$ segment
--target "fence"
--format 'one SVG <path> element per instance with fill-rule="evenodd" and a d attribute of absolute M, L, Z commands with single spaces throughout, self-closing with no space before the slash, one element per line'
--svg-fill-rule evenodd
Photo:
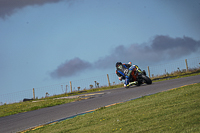
<path fill-rule="evenodd" d="M 161 75 L 169 74 L 176 71 L 188 71 L 189 69 L 200 68 L 200 57 L 195 57 L 197 58 L 193 58 L 177 61 L 173 63 L 168 63 L 160 65 L 149 67 L 149 71 L 150 71 L 148 74 L 149 77 L 155 77 Z"/>
<path fill-rule="evenodd" d="M 33 99 L 38 98 L 47 97 L 45 96 L 50 96 L 67 93 L 75 91 L 88 90 L 86 89 L 97 88 L 99 87 L 113 85 L 121 83 L 115 73 L 110 73 L 112 74 L 103 75 L 84 79 L 80 80 L 71 81 L 54 85 L 30 89 L 18 92 L 5 94 L 4 95 L 0 95 L 0 105 L 2 105 L 5 103 L 11 103 L 23 101 L 23 98 Z M 142 67 L 140 68 L 146 70 L 147 73 L 149 67 L 149 77 L 153 77 L 157 76 L 162 75 L 176 71 L 187 71 L 187 69 L 200 68 L 200 57 L 195 57 L 197 58 L 191 58 L 186 60 L 182 60 L 172 63 L 165 64 L 154 66 L 149 66 L 144 68 Z"/>

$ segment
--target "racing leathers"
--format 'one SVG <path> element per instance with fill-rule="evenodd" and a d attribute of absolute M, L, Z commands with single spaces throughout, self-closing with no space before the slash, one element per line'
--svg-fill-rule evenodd
<path fill-rule="evenodd" d="M 141 71 L 137 65 L 123 64 L 118 64 L 117 66 L 116 64 L 117 71 L 116 69 L 116 74 L 117 74 L 120 81 L 125 80 L 124 85 L 124 87 L 128 87 L 133 84 L 137 84 L 137 77 L 138 73 L 136 72 L 141 72 Z M 130 82 L 130 80 L 131 78 L 131 81 L 135 81 L 134 82 Z"/>

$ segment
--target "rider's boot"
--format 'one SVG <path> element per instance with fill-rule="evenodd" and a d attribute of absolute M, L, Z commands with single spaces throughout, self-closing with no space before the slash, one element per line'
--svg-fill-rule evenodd
<path fill-rule="evenodd" d="M 138 83 L 138 81 L 133 81 L 135 82 L 131 82 L 130 81 L 129 86 L 133 85 L 137 85 Z"/>
<path fill-rule="evenodd" d="M 124 86 L 125 88 L 129 88 L 130 85 L 128 84 L 126 85 L 125 83 Z"/>

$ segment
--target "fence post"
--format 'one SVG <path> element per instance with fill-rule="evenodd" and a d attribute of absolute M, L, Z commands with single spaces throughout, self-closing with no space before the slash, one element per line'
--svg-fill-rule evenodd
<path fill-rule="evenodd" d="M 187 59 L 185 59 L 186 67 L 186 72 L 188 72 L 188 68 Z"/>
<path fill-rule="evenodd" d="M 35 99 L 35 89 L 33 87 L 33 99 Z"/>
<path fill-rule="evenodd" d="M 109 75 L 107 73 L 108 84 L 110 87 L 110 84 Z"/>
<path fill-rule="evenodd" d="M 150 79 L 150 71 L 149 66 L 147 66 L 148 70 L 148 75 Z"/>
<path fill-rule="evenodd" d="M 70 84 L 71 94 L 72 92 L 72 84 L 70 80 Z"/>

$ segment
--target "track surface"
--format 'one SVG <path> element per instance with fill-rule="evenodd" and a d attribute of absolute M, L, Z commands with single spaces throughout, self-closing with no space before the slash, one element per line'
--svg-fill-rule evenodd
<path fill-rule="evenodd" d="M 0 118 L 0 133 L 13 132 L 21 131 L 26 129 L 48 123 L 49 122 L 68 117 L 85 112 L 89 110 L 91 110 L 106 106 L 112 104 L 126 101 L 132 99 L 147 95 L 156 93 L 179 87 L 185 85 L 196 83 L 200 83 L 200 75 L 196 75 L 198 76 L 194 76 L 176 79 L 163 81 L 159 82 L 156 82 L 151 85 L 134 86 L 127 89 L 123 88 L 120 88 L 109 90 L 93 93 L 92 95 L 88 95 L 92 98 L 84 100 L 65 104 L 46 108 L 28 112 L 18 114 L 9 116 L 3 117 Z"/>

